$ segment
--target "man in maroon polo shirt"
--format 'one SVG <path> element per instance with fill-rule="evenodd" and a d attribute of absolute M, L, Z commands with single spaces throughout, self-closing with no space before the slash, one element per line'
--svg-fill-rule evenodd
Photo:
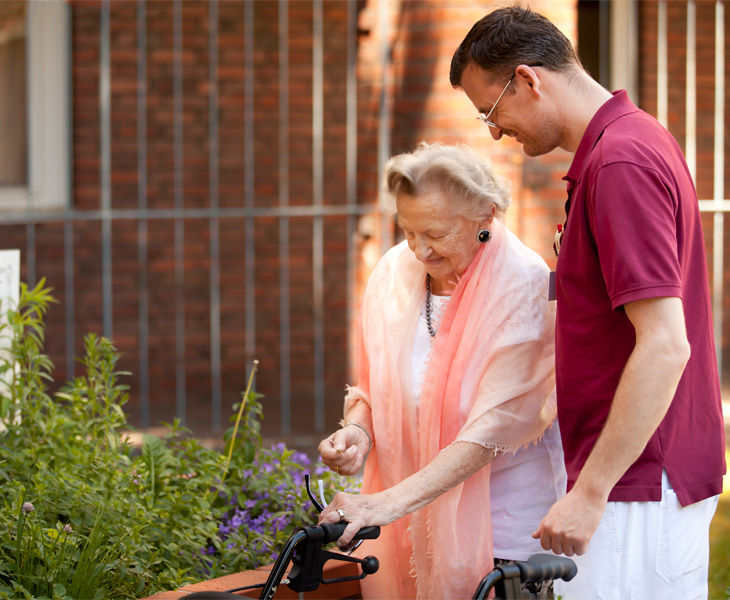
<path fill-rule="evenodd" d="M 707 598 L 708 532 L 725 472 L 724 433 L 702 229 L 695 189 L 682 153 L 672 136 L 652 117 L 635 107 L 624 91 L 611 94 L 592 79 L 583 68 L 569 41 L 549 20 L 527 9 L 516 6 L 496 10 L 477 22 L 452 57 L 451 84 L 465 92 L 497 141 L 504 135 L 517 139 L 528 156 L 539 156 L 559 147 L 575 154 L 567 179 L 566 221 L 557 264 L 556 372 L 559 420 L 568 477 L 568 494 L 553 506 L 535 533 L 544 548 L 575 557 L 580 571 L 574 581 L 555 588 L 566 598 Z"/>

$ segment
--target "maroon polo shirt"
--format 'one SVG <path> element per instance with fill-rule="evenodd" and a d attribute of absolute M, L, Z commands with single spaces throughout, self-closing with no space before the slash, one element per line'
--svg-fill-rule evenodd
<path fill-rule="evenodd" d="M 638 460 L 627 471 L 610 494 L 609 501 L 661 501 L 661 472 L 664 467 L 682 505 L 687 505 L 720 493 L 725 469 L 723 419 L 712 323 L 704 242 L 696 193 L 684 157 L 675 140 L 655 119 L 637 108 L 622 90 L 600 108 L 586 129 L 568 174 L 567 220 L 557 263 L 556 289 L 557 299 L 556 356 L 558 410 L 570 490 L 604 426 L 621 373 L 635 345 L 635 331 L 622 306 L 628 302 L 657 297 L 680 297 L 683 303 L 691 354 L 669 411 Z"/>

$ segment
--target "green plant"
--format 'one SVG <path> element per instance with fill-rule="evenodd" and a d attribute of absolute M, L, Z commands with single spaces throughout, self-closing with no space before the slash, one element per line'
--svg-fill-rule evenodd
<path fill-rule="evenodd" d="M 119 355 L 110 341 L 92 334 L 85 337 L 82 374 L 51 396 L 46 387 L 52 380 L 52 363 L 43 353 L 43 318 L 53 301 L 43 281 L 32 290 L 22 285 L 20 304 L 7 312 L 7 323 L 0 327 L 0 335 L 11 339 L 8 355 L 0 355 L 0 467 L 0 598 L 136 598 L 212 576 L 252 568 L 274 556 L 294 525 L 313 521 L 301 482 L 308 458 L 281 445 L 263 449 L 260 434 L 261 405 L 255 393 L 244 394 L 239 410 L 240 420 L 225 435 L 229 456 L 205 447 L 175 420 L 162 438 L 143 434 L 141 448 L 132 448 L 123 407 L 129 397 L 118 367 Z M 343 482 L 328 472 L 322 474 L 330 496 Z"/>

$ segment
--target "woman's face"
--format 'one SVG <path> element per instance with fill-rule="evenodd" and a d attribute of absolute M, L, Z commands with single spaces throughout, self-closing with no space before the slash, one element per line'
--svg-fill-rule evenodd
<path fill-rule="evenodd" d="M 483 223 L 478 223 L 459 214 L 456 202 L 452 200 L 437 186 L 415 196 L 400 194 L 396 200 L 398 223 L 403 230 L 410 249 L 425 266 L 432 278 L 443 283 L 454 279 L 455 274 L 462 274 L 467 268 L 476 254 L 480 245 L 476 238 L 479 228 L 487 226 L 491 219 L 485 219 Z"/>

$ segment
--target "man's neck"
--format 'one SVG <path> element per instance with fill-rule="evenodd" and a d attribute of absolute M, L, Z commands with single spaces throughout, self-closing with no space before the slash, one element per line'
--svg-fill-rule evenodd
<path fill-rule="evenodd" d="M 590 122 L 601 107 L 612 97 L 611 93 L 595 81 L 586 72 L 582 71 L 569 77 L 561 77 L 563 86 L 559 93 L 562 101 L 559 105 L 559 113 L 561 122 L 565 124 L 563 140 L 560 147 L 569 152 L 575 153 Z"/>

